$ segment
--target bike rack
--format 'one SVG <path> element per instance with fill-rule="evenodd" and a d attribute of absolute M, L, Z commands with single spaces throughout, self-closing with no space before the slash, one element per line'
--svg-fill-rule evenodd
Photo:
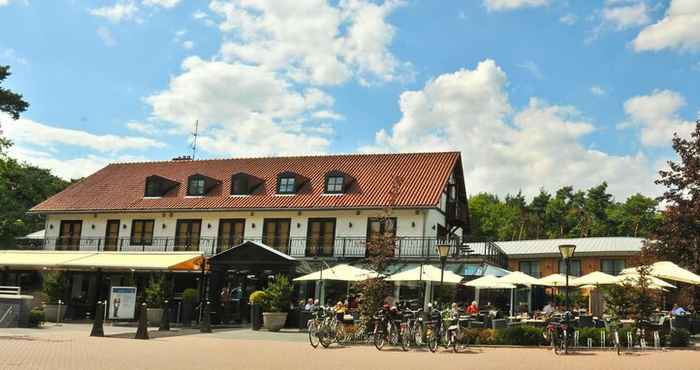
<path fill-rule="evenodd" d="M 660 350 L 661 349 L 660 340 L 660 336 L 658 331 L 654 331 L 653 335 L 654 339 L 654 347 L 656 350 Z"/>
<path fill-rule="evenodd" d="M 606 341 L 607 333 L 605 330 L 601 330 L 600 335 L 600 339 L 601 347 L 603 350 L 606 346 Z"/>
<path fill-rule="evenodd" d="M 627 335 L 627 346 L 629 351 L 632 351 L 633 349 L 634 344 L 632 332 L 628 330 Z"/>

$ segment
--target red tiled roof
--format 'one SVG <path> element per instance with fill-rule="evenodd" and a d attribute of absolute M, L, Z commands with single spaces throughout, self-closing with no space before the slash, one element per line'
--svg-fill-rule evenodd
<path fill-rule="evenodd" d="M 448 177 L 457 164 L 461 165 L 459 152 L 436 153 L 372 154 L 313 156 L 171 161 L 111 164 L 32 208 L 30 212 L 92 211 L 190 209 L 296 209 L 341 208 L 381 208 L 390 206 L 390 193 L 395 177 L 404 179 L 394 206 L 398 208 L 423 207 L 433 207 L 437 205 Z M 244 172 L 264 180 L 261 188 L 252 195 L 243 197 L 229 196 L 231 175 Z M 299 193 L 291 196 L 275 195 L 278 173 L 292 171 L 310 179 L 309 183 L 301 188 Z M 324 195 L 325 174 L 335 169 L 351 175 L 356 181 L 347 193 L 340 195 Z M 153 174 L 177 181 L 179 185 L 161 198 L 144 198 L 145 178 Z M 204 197 L 186 197 L 187 179 L 192 174 L 200 174 L 221 180 L 221 184 L 216 186 Z"/>

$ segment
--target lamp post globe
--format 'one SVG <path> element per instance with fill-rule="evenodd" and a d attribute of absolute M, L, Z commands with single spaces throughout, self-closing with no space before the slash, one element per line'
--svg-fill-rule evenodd
<path fill-rule="evenodd" d="M 444 273 L 445 265 L 447 258 L 449 254 L 450 245 L 448 244 L 437 244 L 436 247 L 440 258 L 441 266 L 441 278 L 440 283 L 441 287 L 443 285 Z"/>
<path fill-rule="evenodd" d="M 565 271 L 565 302 L 568 313 L 571 311 L 569 296 L 569 276 L 570 260 L 573 256 L 575 252 L 576 246 L 572 244 L 563 244 L 558 246 L 562 259 L 564 260 L 566 268 Z"/>

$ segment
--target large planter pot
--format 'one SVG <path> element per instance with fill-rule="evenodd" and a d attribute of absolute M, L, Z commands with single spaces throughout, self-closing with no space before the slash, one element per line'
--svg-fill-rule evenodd
<path fill-rule="evenodd" d="M 60 305 L 60 316 L 59 313 L 59 305 L 53 304 L 47 304 L 43 306 L 44 316 L 44 320 L 47 322 L 57 322 L 57 318 L 62 322 L 65 318 L 68 307 L 67 305 Z"/>
<path fill-rule="evenodd" d="M 263 325 L 266 330 L 275 332 L 278 331 L 284 327 L 287 317 L 287 312 L 263 312 Z"/>
<path fill-rule="evenodd" d="M 148 308 L 147 311 L 147 317 L 148 323 L 150 326 L 159 325 L 162 318 L 163 313 L 163 309 L 161 308 Z"/>

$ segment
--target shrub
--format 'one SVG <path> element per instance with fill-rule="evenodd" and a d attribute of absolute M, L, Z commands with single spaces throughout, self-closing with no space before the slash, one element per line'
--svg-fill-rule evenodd
<path fill-rule="evenodd" d="M 50 304 L 56 304 L 58 300 L 63 299 L 66 287 L 65 284 L 65 280 L 62 272 L 51 271 L 43 274 L 43 283 L 42 292 L 46 295 L 47 303 Z"/>
<path fill-rule="evenodd" d="M 182 298 L 182 300 L 185 302 L 193 303 L 197 301 L 199 298 L 199 291 L 196 289 L 192 288 L 188 288 L 183 291 Z"/>
<path fill-rule="evenodd" d="M 579 328 L 575 330 L 577 330 L 579 334 L 579 346 L 588 347 L 588 339 L 592 339 L 592 345 L 595 347 L 599 347 L 601 343 L 601 332 L 604 332 L 605 330 L 601 328 Z M 610 343 L 606 338 L 606 343 Z"/>
<path fill-rule="evenodd" d="M 37 328 L 41 326 L 45 320 L 44 311 L 40 308 L 35 308 L 30 311 L 30 312 L 28 320 L 29 327 L 33 328 Z"/>
<path fill-rule="evenodd" d="M 290 308 L 290 302 L 293 291 L 293 287 L 286 276 L 280 274 L 276 276 L 274 280 L 270 282 L 265 290 L 266 299 L 263 305 L 263 311 L 272 312 L 287 312 Z"/>
<path fill-rule="evenodd" d="M 530 326 L 523 325 L 521 326 L 515 326 L 500 330 L 497 330 L 495 336 L 497 344 L 510 345 L 522 345 L 526 346 L 533 345 L 539 345 L 544 343 L 543 333 L 543 329 Z"/>
<path fill-rule="evenodd" d="M 258 290 L 250 294 L 249 301 L 250 304 L 259 305 L 264 305 L 264 304 L 267 299 L 266 293 L 267 292 Z"/>
<path fill-rule="evenodd" d="M 159 274 L 149 280 L 149 284 L 144 291 L 144 296 L 146 303 L 149 308 L 161 308 L 165 299 L 165 281 L 164 276 Z"/>
<path fill-rule="evenodd" d="M 670 333 L 669 337 L 670 347 L 688 347 L 690 339 L 690 334 L 688 330 L 682 329 L 673 329 Z"/>
<path fill-rule="evenodd" d="M 492 329 L 484 329 L 479 331 L 478 339 L 480 344 L 489 345 L 493 345 L 497 343 L 496 336 L 496 330 Z"/>

